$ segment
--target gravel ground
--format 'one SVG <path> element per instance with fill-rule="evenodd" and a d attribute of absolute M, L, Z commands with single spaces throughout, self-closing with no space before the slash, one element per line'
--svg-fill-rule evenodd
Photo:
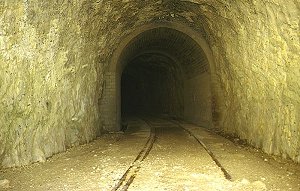
<path fill-rule="evenodd" d="M 256 149 L 236 141 L 231 141 L 211 131 L 186 123 L 181 123 L 182 127 L 189 130 L 198 138 L 202 140 L 232 177 L 232 181 L 226 179 L 223 173 L 202 146 L 191 136 L 176 124 L 162 119 L 154 119 L 149 123 L 156 128 L 156 140 L 147 158 L 142 162 L 141 167 L 128 190 L 300 190 L 300 165 L 288 160 L 284 160 L 277 157 L 267 155 Z M 0 180 L 9 179 L 9 188 L 0 188 L 0 190 L 28 191 L 35 190 L 66 190 L 70 191 L 89 190 L 111 190 L 134 160 L 145 144 L 150 133 L 148 125 L 140 119 L 129 119 L 128 124 L 128 130 L 124 133 L 105 134 L 91 143 L 69 149 L 67 152 L 58 154 L 49 159 L 44 163 L 37 163 L 25 167 L 0 170 Z"/>

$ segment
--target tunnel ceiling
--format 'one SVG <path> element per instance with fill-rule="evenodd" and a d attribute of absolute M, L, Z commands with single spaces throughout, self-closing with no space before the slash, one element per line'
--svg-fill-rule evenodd
<path fill-rule="evenodd" d="M 139 55 L 130 61 L 130 65 L 128 66 L 142 66 L 140 67 L 151 69 L 152 68 L 158 68 L 162 70 L 168 71 L 169 70 L 174 70 L 178 69 L 179 66 L 178 63 L 168 56 L 164 54 L 157 52 L 147 52 L 149 53 L 144 53 Z M 145 72 L 146 73 L 150 71 L 146 69 Z M 132 68 L 134 67 L 129 67 Z"/>
<path fill-rule="evenodd" d="M 186 77 L 191 78 L 200 73 L 208 71 L 208 62 L 206 57 L 203 51 L 199 45 L 191 38 L 185 34 L 173 29 L 160 27 L 162 28 L 158 28 L 152 29 L 142 33 L 133 39 L 125 49 L 122 58 L 126 63 L 137 62 L 143 63 L 145 62 L 155 64 L 165 64 L 171 60 L 178 64 L 178 67 L 182 68 Z"/>

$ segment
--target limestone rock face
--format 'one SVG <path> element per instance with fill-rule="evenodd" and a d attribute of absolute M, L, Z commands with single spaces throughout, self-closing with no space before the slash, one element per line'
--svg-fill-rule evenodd
<path fill-rule="evenodd" d="M 256 147 L 262 148 L 265 152 L 291 158 L 296 161 L 300 162 L 300 96 L 300 54 L 299 24 L 300 14 L 299 0 L 286 2 L 279 0 L 263 1 L 218 1 L 220 3 L 208 3 L 213 6 L 201 5 L 199 0 L 193 2 L 198 4 L 199 11 L 192 13 L 198 15 L 205 15 L 204 20 L 207 39 L 212 49 L 215 60 L 215 70 L 218 81 L 216 92 L 219 113 L 218 126 L 228 132 L 237 134 Z"/>
<path fill-rule="evenodd" d="M 300 41 L 299 36 L 300 4 L 298 0 L 290 1 L 277 0 L 263 1 L 251 0 L 247 1 L 209 0 L 197 0 L 173 1 L 161 0 L 141 1 L 137 0 L 129 1 L 90 0 L 84 1 L 42 1 L 1 0 L 0 6 L 0 163 L 2 167 L 26 165 L 32 162 L 42 161 L 56 153 L 63 151 L 68 147 L 88 142 L 101 133 L 101 116 L 99 112 L 99 101 L 102 95 L 103 85 L 103 76 L 109 66 L 111 56 L 121 41 L 137 27 L 148 23 L 161 22 L 176 22 L 191 27 L 206 39 L 212 51 L 215 63 L 212 73 L 215 77 L 212 93 L 214 102 L 212 107 L 215 126 L 229 133 L 234 133 L 247 140 L 253 145 L 262 149 L 268 153 L 289 157 L 296 161 L 300 162 L 300 59 Z"/>
<path fill-rule="evenodd" d="M 97 72 L 99 68 L 99 58 L 97 49 L 98 45 L 94 35 L 85 26 L 90 18 L 83 4 L 77 3 L 37 1 L 33 2 L 25 1 L 8 0 L 0 2 L 0 43 L 1 47 L 0 54 L 0 108 L 1 112 L 0 119 L 0 162 L 4 167 L 24 165 L 31 162 L 42 161 L 55 153 L 63 151 L 68 147 L 89 141 L 96 137 L 99 120 L 97 104 L 98 96 L 98 83 L 102 81 Z"/>
<path fill-rule="evenodd" d="M 0 108 L 1 112 L 0 119 L 0 166 L 5 167 L 25 165 L 34 162 L 42 161 L 56 153 L 63 151 L 68 147 L 89 142 L 101 133 L 101 118 L 98 103 L 100 99 L 103 86 L 103 74 L 111 54 L 122 36 L 130 31 L 134 25 L 138 25 L 144 22 L 152 20 L 154 15 L 163 11 L 152 7 L 159 7 L 155 1 L 143 5 L 138 1 L 130 3 L 124 1 L 120 2 L 110 1 L 67 1 L 51 2 L 39 0 L 35 1 L 5 0 L 0 2 L 0 102 Z M 130 19 L 124 18 L 124 15 L 135 18 Z"/>
<path fill-rule="evenodd" d="M 8 189 L 9 187 L 10 181 L 6 179 L 2 180 L 0 180 L 0 188 L 3 189 Z"/>

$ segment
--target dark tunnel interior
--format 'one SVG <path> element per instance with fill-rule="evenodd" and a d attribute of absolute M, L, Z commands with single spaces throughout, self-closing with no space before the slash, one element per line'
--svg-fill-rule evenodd
<path fill-rule="evenodd" d="M 122 117 L 136 115 L 163 115 L 174 118 L 179 118 L 201 125 L 207 125 L 211 123 L 211 101 L 210 78 L 208 62 L 206 55 L 198 43 L 187 35 L 179 31 L 173 29 L 161 27 L 149 30 L 142 33 L 133 39 L 127 46 L 122 54 L 121 59 L 125 63 L 122 71 L 121 80 L 121 113 Z"/>
<path fill-rule="evenodd" d="M 126 67 L 123 72 L 121 84 L 122 110 L 122 116 L 143 115 L 165 115 L 177 117 L 183 117 L 183 77 L 179 68 L 177 68 L 173 60 L 159 53 L 153 54 L 149 53 L 145 53 L 133 59 Z"/>

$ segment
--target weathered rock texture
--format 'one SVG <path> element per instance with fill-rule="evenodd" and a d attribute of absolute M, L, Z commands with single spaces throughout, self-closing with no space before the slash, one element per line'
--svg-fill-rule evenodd
<path fill-rule="evenodd" d="M 217 90 L 216 99 L 219 110 L 218 127 L 230 133 L 234 133 L 247 140 L 253 145 L 263 149 L 266 153 L 281 155 L 291 158 L 296 161 L 300 162 L 300 82 L 300 45 L 299 33 L 300 5 L 299 1 L 286 1 L 274 0 L 272 1 L 231 1 L 220 3 L 208 3 L 211 5 L 198 5 L 198 9 L 191 18 L 194 22 L 198 21 L 194 15 L 202 15 L 208 41 L 212 49 L 216 64 L 215 68 L 219 86 Z M 185 14 L 190 11 L 185 10 Z"/>
<path fill-rule="evenodd" d="M 102 94 L 103 76 L 110 63 L 110 58 L 122 39 L 132 32 L 136 27 L 155 22 L 176 22 L 191 27 L 205 38 L 212 50 L 215 63 L 212 73 L 216 78 L 212 78 L 214 86 L 212 90 L 213 103 L 212 104 L 214 124 L 227 132 L 236 134 L 255 146 L 261 148 L 268 153 L 289 157 L 300 163 L 300 55 L 299 30 L 300 4 L 298 0 L 285 1 L 281 0 L 250 0 L 246 1 L 232 0 L 153 0 L 149 1 L 127 0 L 46 1 L 40 0 L 31 1 L 11 0 L 1 0 L 0 5 L 0 161 L 2 167 L 25 165 L 31 162 L 43 161 L 48 157 L 71 146 L 87 142 L 95 138 L 102 128 L 99 104 Z M 209 81 L 208 77 L 202 77 L 201 81 Z"/>
<path fill-rule="evenodd" d="M 68 147 L 89 141 L 96 137 L 99 118 L 97 104 L 99 96 L 98 84 L 102 77 L 96 72 L 101 72 L 101 63 L 99 63 L 99 42 L 96 37 L 97 31 L 91 31 L 92 26 L 87 27 L 92 15 L 88 14 L 88 9 L 85 4 L 76 2 L 72 3 L 63 1 L 58 2 L 38 1 L 14 1 L 9 0 L 0 2 L 0 43 L 1 47 L 0 62 L 0 98 L 1 102 L 0 107 L 1 112 L 0 119 L 0 161 L 3 166 L 17 166 L 44 160 L 55 153 L 63 151 Z"/>

